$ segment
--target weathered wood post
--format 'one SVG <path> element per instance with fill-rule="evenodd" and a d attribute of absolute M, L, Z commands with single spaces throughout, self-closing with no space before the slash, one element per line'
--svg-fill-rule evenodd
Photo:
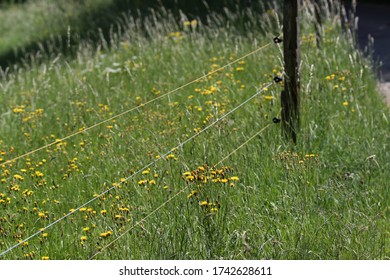
<path fill-rule="evenodd" d="M 322 25 L 321 6 L 321 0 L 315 0 L 313 4 L 314 6 L 314 10 L 316 21 L 315 27 L 316 39 L 317 47 L 319 48 L 321 47 L 322 35 L 322 31 L 323 27 Z"/>
<path fill-rule="evenodd" d="M 281 95 L 282 111 L 282 125 L 283 133 L 288 139 L 292 139 L 295 144 L 297 143 L 297 134 L 299 127 L 300 120 L 299 115 L 300 93 L 300 78 L 299 74 L 300 56 L 299 31 L 300 18 L 299 15 L 299 6 L 300 8 L 299 0 L 284 0 L 283 34 L 284 62 L 285 73 L 284 88 Z"/>

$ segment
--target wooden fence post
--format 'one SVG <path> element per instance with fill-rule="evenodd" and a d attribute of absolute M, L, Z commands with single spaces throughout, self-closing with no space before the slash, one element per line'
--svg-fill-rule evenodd
<path fill-rule="evenodd" d="M 321 9 L 322 11 L 321 4 L 321 0 L 315 0 L 313 4 L 314 6 L 314 10 L 316 21 L 315 27 L 316 39 L 317 47 L 319 48 L 321 47 L 322 37 L 322 28 L 323 30 L 322 22 Z"/>
<path fill-rule="evenodd" d="M 295 144 L 297 143 L 297 134 L 299 127 L 300 80 L 299 74 L 300 56 L 299 33 L 300 16 L 299 18 L 299 6 L 300 8 L 299 0 L 284 0 L 283 34 L 284 64 L 285 77 L 284 84 L 284 89 L 281 94 L 282 112 L 282 125 L 283 133 L 288 139 L 292 139 Z"/>

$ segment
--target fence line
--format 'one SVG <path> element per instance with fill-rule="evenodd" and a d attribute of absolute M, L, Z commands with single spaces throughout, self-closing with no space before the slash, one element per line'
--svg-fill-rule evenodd
<path fill-rule="evenodd" d="M 141 168 L 131 175 L 122 180 L 117 184 L 106 190 L 97 196 L 94 197 L 80 206 L 74 209 L 74 211 L 68 213 L 62 217 L 56 220 L 45 227 L 26 238 L 20 242 L 12 246 L 6 250 L 0 253 L 0 257 L 16 248 L 22 244 L 58 223 L 59 222 L 65 219 L 82 208 L 96 200 L 112 190 L 116 189 L 118 185 L 122 184 L 140 173 L 156 163 L 160 160 L 164 158 L 175 150 L 182 147 L 187 143 L 195 138 L 234 112 L 249 102 L 266 90 L 274 83 L 270 82 L 260 90 L 228 112 L 221 116 L 198 132 L 196 133 L 162 155 L 158 158 Z"/>
<path fill-rule="evenodd" d="M 143 218 L 135 223 L 135 224 L 128 229 L 122 233 L 109 243 L 103 247 L 89 258 L 90 260 L 93 259 L 105 249 L 107 248 L 117 241 L 126 234 L 139 225 L 144 222 L 151 216 L 162 208 L 166 205 L 176 197 L 185 191 L 189 188 L 189 185 L 188 185 L 176 193 L 171 197 L 159 206 L 156 208 Z M 253 135 L 235 149 L 213 166 L 217 166 L 227 159 L 236 152 L 243 147 L 269 127 L 272 125 L 268 124 Z"/>
<path fill-rule="evenodd" d="M 228 158 L 233 154 L 236 152 L 248 143 L 254 138 L 260 134 L 270 126 L 272 125 L 270 124 L 268 124 L 268 125 L 264 127 L 249 138 L 234 150 L 225 157 L 218 162 L 218 163 L 214 165 L 217 166 L 227 159 Z"/>
<path fill-rule="evenodd" d="M 35 153 L 39 151 L 50 147 L 60 142 L 64 141 L 77 135 L 85 132 L 108 122 L 118 118 L 131 112 L 156 101 L 166 96 L 176 92 L 186 87 L 203 79 L 224 69 L 238 62 L 243 59 L 256 53 L 264 49 L 273 43 L 268 43 L 228 63 L 197 78 L 159 96 L 146 102 L 125 111 L 109 118 L 94 124 L 90 126 L 76 132 L 45 145 L 9 160 L 5 161 L 2 165 L 5 165 Z"/>

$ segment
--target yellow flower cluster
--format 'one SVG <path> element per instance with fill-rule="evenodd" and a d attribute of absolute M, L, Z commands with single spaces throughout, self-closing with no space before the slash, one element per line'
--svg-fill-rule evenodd
<path fill-rule="evenodd" d="M 203 210 L 208 213 L 216 213 L 221 206 L 220 202 L 218 200 L 214 201 L 210 200 L 207 194 L 207 188 L 211 185 L 217 184 L 221 186 L 229 186 L 233 187 L 235 184 L 235 182 L 239 180 L 238 176 L 230 176 L 230 173 L 234 170 L 230 167 L 226 166 L 219 169 L 214 168 L 205 164 L 192 171 L 187 171 L 182 174 L 182 178 L 186 183 L 196 185 L 198 189 L 194 189 L 187 195 L 187 199 L 194 199 L 198 201 L 198 205 L 202 207 Z"/>
<path fill-rule="evenodd" d="M 226 183 L 239 180 L 237 176 L 229 177 L 226 175 L 233 170 L 232 169 L 231 167 L 223 167 L 220 169 L 215 169 L 204 164 L 204 165 L 200 166 L 196 169 L 192 171 L 187 171 L 182 174 L 182 178 L 187 182 L 196 182 L 200 183 L 205 184 L 209 182 L 216 183 Z"/>
<path fill-rule="evenodd" d="M 112 235 L 112 231 L 109 230 L 100 234 L 100 237 L 105 238 L 106 238 Z"/>
<path fill-rule="evenodd" d="M 306 154 L 300 154 L 296 152 L 286 151 L 284 151 L 275 156 L 274 159 L 283 162 L 283 163 L 287 169 L 293 169 L 299 166 L 301 167 L 306 166 L 310 166 L 310 165 L 318 163 L 318 161 L 319 155 L 317 154 L 312 153 Z"/>
<path fill-rule="evenodd" d="M 22 121 L 25 122 L 31 121 L 35 121 L 41 118 L 43 115 L 44 110 L 40 108 L 33 110 L 35 111 L 31 111 L 25 110 L 29 108 L 28 107 L 24 105 L 20 105 L 12 108 L 12 112 L 16 114 L 18 114 L 22 116 Z"/>
<path fill-rule="evenodd" d="M 199 24 L 197 20 L 192 20 L 190 21 L 184 21 L 183 24 L 184 30 L 188 30 L 190 28 L 194 30 L 195 29 L 196 29 Z"/>
<path fill-rule="evenodd" d="M 352 91 L 353 91 L 353 87 L 352 82 L 348 79 L 350 75 L 351 74 L 349 70 L 345 70 L 343 71 L 337 71 L 331 74 L 326 76 L 325 79 L 328 82 L 335 92 L 340 93 L 343 97 L 342 101 L 339 102 L 343 105 L 341 106 L 347 107 L 349 106 L 351 101 L 347 100 L 350 99 L 350 95 L 347 94 Z M 354 109 L 351 109 L 352 112 L 354 112 Z"/>

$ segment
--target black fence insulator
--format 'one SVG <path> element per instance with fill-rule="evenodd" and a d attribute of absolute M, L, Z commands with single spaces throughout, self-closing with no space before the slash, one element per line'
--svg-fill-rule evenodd
<path fill-rule="evenodd" d="M 276 117 L 275 117 L 273 119 L 273 123 L 276 123 L 274 124 L 279 123 L 282 121 L 278 118 Z"/>
<path fill-rule="evenodd" d="M 278 37 L 275 37 L 273 40 L 275 44 L 278 44 L 282 42 L 283 40 Z"/>
<path fill-rule="evenodd" d="M 283 79 L 277 76 L 275 76 L 274 79 L 275 82 L 278 83 L 282 81 Z"/>

